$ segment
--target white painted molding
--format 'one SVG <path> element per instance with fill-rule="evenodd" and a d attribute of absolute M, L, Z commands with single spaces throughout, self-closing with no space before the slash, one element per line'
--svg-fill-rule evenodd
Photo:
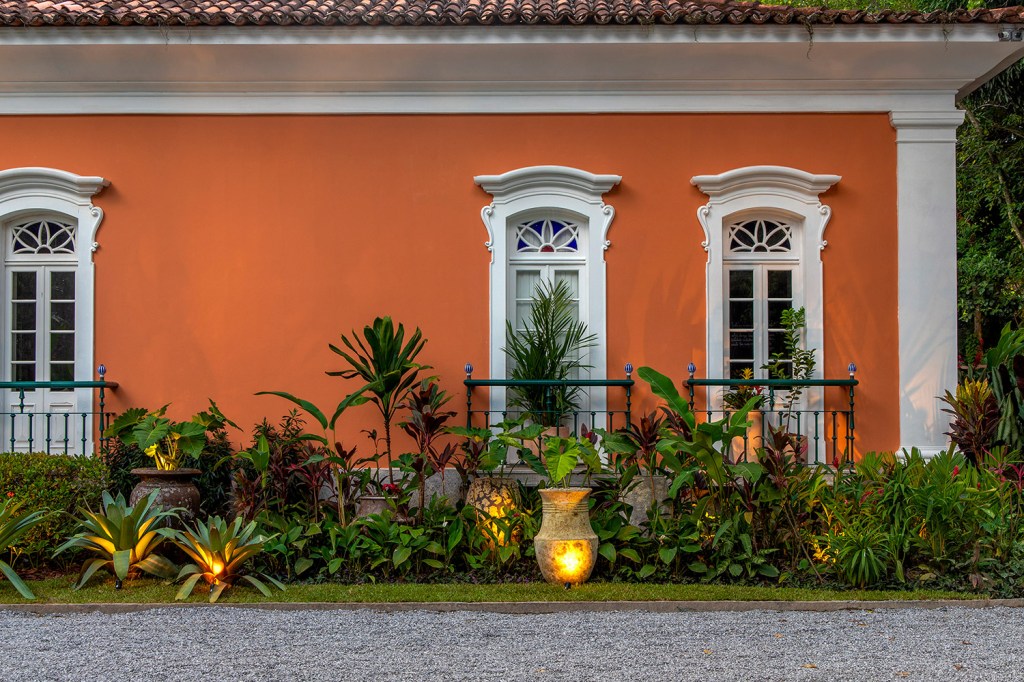
<path fill-rule="evenodd" d="M 610 244 L 607 237 L 615 210 L 603 202 L 603 195 L 622 180 L 620 175 L 597 175 L 578 169 L 559 166 L 534 166 L 515 170 L 499 175 L 481 175 L 474 178 L 475 183 L 493 196 L 493 202 L 482 209 L 481 218 L 489 236 L 485 245 L 491 253 L 490 276 L 490 378 L 503 378 L 506 374 L 506 357 L 503 351 L 508 307 L 510 244 L 509 229 L 520 217 L 532 213 L 552 211 L 571 214 L 587 228 L 584 243 L 586 262 L 584 270 L 587 312 L 588 330 L 597 336 L 596 345 L 589 350 L 592 379 L 607 378 L 607 324 L 605 251 Z M 496 387 L 490 389 L 490 410 L 499 411 L 505 409 L 505 389 Z M 607 400 L 605 391 L 593 390 L 590 394 L 591 411 L 605 412 Z"/>
<path fill-rule="evenodd" d="M 741 25 L 700 26 L 659 24 L 646 26 L 575 26 L 117 27 L 34 27 L 0 30 L 0 114 L 133 114 L 643 112 L 877 112 L 930 110 L 922 101 L 937 96 L 954 98 L 978 86 L 1023 53 L 1020 43 L 998 41 L 999 25 L 888 25 L 814 26 L 812 37 L 805 26 Z"/>
<path fill-rule="evenodd" d="M 949 106 L 932 112 L 909 114 L 894 111 L 890 118 L 897 132 L 898 297 L 900 421 L 900 440 L 905 448 L 916 447 L 932 455 L 947 448 L 949 416 L 943 413 L 939 397 L 955 389 L 957 381 L 957 356 L 956 151 L 956 128 L 963 121 L 964 113 Z"/>
<path fill-rule="evenodd" d="M 724 236 L 726 225 L 745 214 L 784 214 L 800 231 L 793 253 L 800 258 L 794 287 L 800 286 L 807 324 L 806 337 L 807 346 L 816 350 L 818 363 L 814 378 L 820 378 L 824 362 L 823 297 L 821 251 L 827 244 L 823 236 L 831 215 L 831 209 L 820 202 L 818 197 L 842 179 L 837 175 L 815 175 L 797 169 L 779 166 L 753 166 L 731 170 L 718 175 L 703 175 L 692 177 L 691 183 L 709 196 L 710 201 L 696 211 L 704 236 L 701 246 L 708 253 L 706 271 L 707 349 L 707 366 L 704 370 L 708 379 L 725 377 L 724 282 Z M 820 397 L 811 392 L 812 405 Z M 711 402 L 719 399 L 715 396 L 710 396 Z"/>
<path fill-rule="evenodd" d="M 0 170 L 0 233 L 4 232 L 3 227 L 20 218 L 38 215 L 56 215 L 68 220 L 76 226 L 75 380 L 84 381 L 91 380 L 94 366 L 94 296 L 95 286 L 93 254 L 98 247 L 96 235 L 103 218 L 103 210 L 92 204 L 92 198 L 110 183 L 103 178 L 96 176 L 81 176 L 58 169 L 35 167 Z M 92 390 L 77 390 L 73 412 L 92 412 Z M 0 247 L 0 268 L 4 265 Z M 91 445 L 91 432 L 87 437 Z"/>

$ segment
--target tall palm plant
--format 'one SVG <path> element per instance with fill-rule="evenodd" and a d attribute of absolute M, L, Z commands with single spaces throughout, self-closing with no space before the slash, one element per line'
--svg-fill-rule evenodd
<path fill-rule="evenodd" d="M 505 352 L 509 360 L 508 378 L 515 380 L 570 380 L 581 370 L 591 367 L 584 362 L 583 351 L 595 345 L 597 336 L 589 333 L 586 323 L 577 319 L 575 297 L 565 281 L 555 283 L 541 282 L 533 294 L 531 311 L 524 329 L 516 329 L 512 322 L 507 322 Z M 576 386 L 547 387 L 543 386 L 520 386 L 512 389 L 508 406 L 520 409 L 533 422 L 547 426 L 558 426 L 566 415 L 579 408 L 580 388 Z"/>
<path fill-rule="evenodd" d="M 372 324 L 364 327 L 361 340 L 353 329 L 351 340 L 342 334 L 342 341 L 347 351 L 332 344 L 329 348 L 346 360 L 352 369 L 326 372 L 331 376 L 339 376 L 346 379 L 360 378 L 367 384 L 356 393 L 368 392 L 370 401 L 377 406 L 383 418 L 386 454 L 389 468 L 389 481 L 393 483 L 391 426 L 395 415 L 412 387 L 416 384 L 421 371 L 431 369 L 428 365 L 420 365 L 414 361 L 426 343 L 418 327 L 406 341 L 404 325 L 399 324 L 396 329 L 391 317 L 377 317 Z"/>

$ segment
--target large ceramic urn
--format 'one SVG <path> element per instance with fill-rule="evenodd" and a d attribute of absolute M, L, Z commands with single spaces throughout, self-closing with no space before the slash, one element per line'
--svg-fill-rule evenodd
<path fill-rule="evenodd" d="M 586 581 L 592 573 L 598 552 L 598 538 L 590 523 L 589 512 L 589 488 L 554 488 L 541 490 L 542 504 L 542 525 L 534 540 L 535 552 L 540 569 L 548 582 L 561 585 L 577 585 Z"/>
<path fill-rule="evenodd" d="M 199 469 L 185 468 L 166 470 L 154 468 L 139 468 L 132 470 L 132 474 L 138 476 L 141 480 L 132 491 L 130 497 L 130 504 L 134 506 L 139 501 L 156 490 L 154 506 L 166 510 L 180 508 L 186 510 L 180 513 L 183 522 L 192 523 L 200 511 L 200 493 L 192 479 L 201 473 Z"/>

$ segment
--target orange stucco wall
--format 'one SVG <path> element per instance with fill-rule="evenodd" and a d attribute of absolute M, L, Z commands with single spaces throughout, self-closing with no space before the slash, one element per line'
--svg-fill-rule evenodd
<path fill-rule="evenodd" d="M 95 200 L 105 211 L 96 263 L 96 360 L 109 366 L 108 378 L 121 383 L 112 407 L 172 405 L 178 416 L 200 409 L 209 395 L 246 428 L 265 416 L 275 418 L 288 409 L 283 400 L 252 395 L 259 390 L 286 390 L 333 408 L 349 384 L 323 373 L 343 366 L 326 345 L 381 313 L 422 328 L 428 341 L 424 355 L 462 406 L 461 367 L 468 360 L 487 376 L 489 255 L 478 211 L 491 199 L 471 178 L 546 163 L 624 176 L 605 200 L 617 209 L 607 253 L 610 375 L 619 376 L 624 363 L 647 364 L 680 378 L 690 359 L 705 371 L 705 255 L 695 211 L 707 198 L 689 184 L 690 177 L 756 164 L 783 165 L 844 178 L 822 198 L 833 208 L 824 260 L 826 376 L 843 377 L 849 360 L 856 360 L 862 382 L 857 407 L 859 450 L 893 448 L 898 445 L 898 402 L 895 135 L 885 115 L 663 115 L 317 116 L 155 116 L 5 117 L 3 167 L 46 166 L 107 178 L 112 184 Z M 370 405 L 353 412 L 341 426 L 346 442 L 366 443 L 358 430 L 378 424 Z"/>

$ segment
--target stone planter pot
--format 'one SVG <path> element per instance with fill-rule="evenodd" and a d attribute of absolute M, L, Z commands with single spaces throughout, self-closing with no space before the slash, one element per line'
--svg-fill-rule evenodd
<path fill-rule="evenodd" d="M 505 521 L 521 504 L 518 485 L 515 481 L 503 478 L 478 477 L 471 482 L 467 491 L 466 504 L 474 508 L 478 524 L 487 525 L 494 539 L 489 544 L 505 545 L 510 542 L 518 542 L 522 535 L 522 529 L 517 527 L 512 529 L 512 538 L 506 538 L 504 529 L 495 521 Z"/>
<path fill-rule="evenodd" d="M 594 567 L 598 550 L 598 538 L 590 523 L 588 503 L 590 488 L 555 488 L 540 490 L 543 504 L 542 525 L 534 540 L 535 552 L 541 571 L 548 582 L 561 585 L 577 585 L 587 581 Z"/>
<path fill-rule="evenodd" d="M 758 462 L 756 450 L 763 447 L 763 413 L 759 410 L 751 410 L 746 417 L 751 423 L 746 432 L 746 437 L 734 437 L 731 444 L 732 458 L 734 462 L 746 461 L 751 462 Z"/>
<path fill-rule="evenodd" d="M 652 479 L 645 473 L 638 475 L 640 482 L 635 486 L 623 497 L 623 501 L 632 506 L 632 512 L 629 518 L 629 524 L 639 526 L 648 520 L 648 514 L 653 505 L 657 505 L 658 509 L 663 511 L 668 508 L 667 502 L 669 487 L 669 483 L 666 477 L 659 475 L 654 476 L 652 486 Z"/>
<path fill-rule="evenodd" d="M 153 506 L 166 510 L 177 508 L 184 508 L 180 515 L 182 522 L 191 524 L 199 513 L 200 507 L 200 493 L 192 478 L 202 473 L 199 469 L 182 468 L 171 470 L 162 470 L 155 468 L 140 468 L 131 470 L 132 474 L 138 476 L 141 480 L 131 492 L 129 503 L 134 506 L 137 502 L 153 492 L 157 492 Z"/>
<path fill-rule="evenodd" d="M 359 498 L 357 515 L 361 517 L 382 513 L 389 508 L 386 497 L 380 496 L 364 495 Z"/>

